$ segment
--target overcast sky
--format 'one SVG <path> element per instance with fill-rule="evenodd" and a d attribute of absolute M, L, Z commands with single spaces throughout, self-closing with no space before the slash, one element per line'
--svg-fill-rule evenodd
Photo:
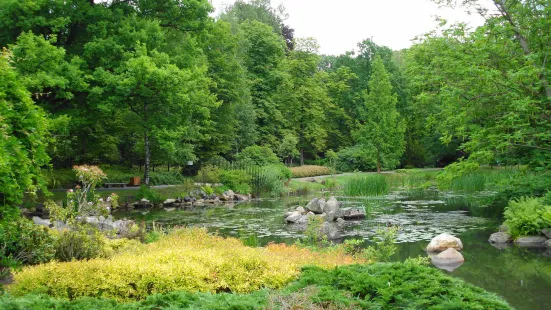
<path fill-rule="evenodd" d="M 457 21 L 466 22 L 473 26 L 481 25 L 483 21 L 481 17 L 467 14 L 460 10 L 453 10 L 445 8 L 440 8 L 429 0 L 271 0 L 275 6 L 283 3 L 290 18 L 285 22 L 295 29 L 295 37 L 313 37 L 317 39 L 321 47 L 321 54 L 340 54 L 355 49 L 358 42 L 371 37 L 376 44 L 388 46 L 396 50 L 409 47 L 413 38 L 418 35 L 431 31 L 436 28 L 435 16 L 440 16 L 450 21 Z M 233 3 L 233 0 L 211 0 L 218 12 L 225 5 Z"/>

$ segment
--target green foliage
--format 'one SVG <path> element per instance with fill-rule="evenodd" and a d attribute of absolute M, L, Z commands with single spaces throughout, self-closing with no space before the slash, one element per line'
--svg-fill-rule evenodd
<path fill-rule="evenodd" d="M 137 191 L 136 195 L 136 199 L 139 200 L 145 199 L 149 201 L 154 204 L 162 203 L 163 201 L 161 196 L 159 192 L 154 189 L 149 188 L 147 185 L 141 185 L 139 190 Z"/>
<path fill-rule="evenodd" d="M 293 167 L 292 166 L 291 171 L 294 178 L 301 178 L 319 176 L 332 174 L 330 168 L 324 166 L 304 165 L 305 166 Z"/>
<path fill-rule="evenodd" d="M 376 153 L 373 149 L 357 146 L 341 149 L 337 154 L 338 158 L 336 161 L 336 167 L 338 171 L 346 172 L 363 171 L 371 171 L 376 169 Z"/>
<path fill-rule="evenodd" d="M 530 197 L 524 197 L 510 201 L 504 212 L 504 216 L 505 220 L 504 224 L 508 227 L 508 231 L 513 237 L 517 237 L 527 235 L 536 235 L 540 234 L 541 230 L 545 228 L 551 228 L 551 205 L 544 205 L 542 199 Z"/>
<path fill-rule="evenodd" d="M 405 127 L 405 123 L 396 108 L 398 97 L 393 91 L 389 73 L 385 68 L 382 58 L 378 55 L 376 55 L 372 65 L 373 72 L 369 84 L 369 91 L 365 96 L 366 113 L 362 117 L 363 123 L 354 134 L 356 142 L 363 148 L 374 149 L 377 171 L 380 172 L 382 168 L 393 169 L 398 165 L 405 149 L 404 139 Z"/>
<path fill-rule="evenodd" d="M 313 285 L 319 288 L 319 293 L 311 296 L 312 300 L 319 304 L 327 302 L 341 302 L 340 307 L 353 306 L 365 309 L 388 308 L 413 308 L 458 309 L 470 308 L 475 309 L 511 309 L 506 302 L 497 296 L 482 289 L 466 283 L 462 280 L 448 276 L 436 269 L 424 266 L 412 260 L 401 263 L 381 263 L 366 265 L 357 265 L 338 267 L 332 270 L 325 270 L 313 267 L 304 268 L 301 278 L 289 287 L 288 291 L 296 291 Z"/>
<path fill-rule="evenodd" d="M 344 188 L 345 195 L 350 196 L 379 196 L 387 194 L 390 187 L 385 176 L 377 174 L 377 175 L 354 176 L 354 177 L 346 179 L 345 183 Z"/>
<path fill-rule="evenodd" d="M 398 228 L 392 227 L 393 228 L 381 229 L 377 229 L 377 238 L 379 239 L 374 246 L 371 246 L 365 249 L 362 254 L 365 258 L 371 261 L 381 262 L 385 262 L 390 260 L 391 256 L 395 253 L 397 248 L 395 244 Z"/>
<path fill-rule="evenodd" d="M 54 239 L 48 232 L 48 228 L 42 226 L 36 225 L 32 222 L 20 216 L 16 210 L 8 214 L 5 213 L 0 221 L 0 259 L 1 261 L 0 272 L 5 272 L 5 268 L 14 267 L 23 264 L 35 264 L 47 262 L 54 258 L 55 249 L 53 245 Z"/>
<path fill-rule="evenodd" d="M 310 217 L 308 220 L 307 227 L 304 233 L 304 237 L 301 243 L 309 247 L 316 248 L 320 248 L 328 246 L 329 242 L 326 235 L 324 234 L 322 229 L 325 222 L 323 218 L 319 217 Z"/>
<path fill-rule="evenodd" d="M 230 188 L 233 189 L 242 185 L 249 185 L 252 179 L 250 175 L 244 170 L 221 170 L 220 173 L 220 179 L 221 183 Z"/>
<path fill-rule="evenodd" d="M 254 145 L 246 148 L 240 153 L 236 157 L 238 164 L 242 166 L 264 166 L 272 164 L 277 164 L 281 162 L 271 148 L 263 146 Z"/>
<path fill-rule="evenodd" d="M 251 185 L 242 183 L 243 184 L 239 184 L 235 185 L 232 187 L 235 192 L 240 194 L 244 194 L 246 195 L 251 193 L 252 191 Z"/>
<path fill-rule="evenodd" d="M 201 168 L 196 176 L 196 180 L 201 183 L 208 183 L 215 184 L 220 182 L 220 170 L 221 169 L 216 166 L 212 165 L 206 165 L 202 167 Z"/>
<path fill-rule="evenodd" d="M 55 259 L 64 262 L 75 260 L 90 259 L 102 256 L 105 245 L 104 236 L 97 231 L 92 230 L 91 233 L 85 229 L 78 229 L 76 230 L 64 230 L 54 234 L 56 235 L 54 244 L 55 250 Z"/>

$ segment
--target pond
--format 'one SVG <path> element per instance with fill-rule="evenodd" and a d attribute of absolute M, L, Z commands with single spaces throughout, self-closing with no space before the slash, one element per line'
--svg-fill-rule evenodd
<path fill-rule="evenodd" d="M 500 250 L 490 245 L 487 241 L 491 233 L 495 232 L 501 221 L 502 208 L 488 205 L 490 193 L 479 193 L 468 197 L 428 191 L 417 193 L 395 193 L 383 197 L 367 199 L 363 198 L 337 197 L 344 207 L 365 207 L 369 217 L 364 220 L 347 222 L 344 228 L 343 238 L 361 238 L 371 242 L 378 228 L 390 225 L 400 227 L 397 238 L 398 250 L 392 259 L 401 261 L 409 257 L 427 256 L 424 249 L 432 237 L 445 232 L 453 234 L 462 240 L 465 248 L 462 252 L 466 261 L 462 266 L 451 272 L 443 271 L 501 296 L 517 309 L 551 309 L 551 259 L 549 253 L 512 247 Z M 154 222 L 171 226 L 201 226 L 221 235 L 253 240 L 261 246 L 271 242 L 292 243 L 302 236 L 302 231 L 296 227 L 284 223 L 284 213 L 298 205 L 305 206 L 312 196 L 278 198 L 276 199 L 262 199 L 239 204 L 234 206 L 199 208 L 192 211 L 175 210 L 170 212 L 165 210 L 121 212 L 114 217 L 125 217 L 150 224 Z"/>

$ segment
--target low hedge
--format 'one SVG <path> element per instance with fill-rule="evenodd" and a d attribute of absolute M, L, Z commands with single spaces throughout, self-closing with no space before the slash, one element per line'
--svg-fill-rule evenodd
<path fill-rule="evenodd" d="M 298 277 L 301 266 L 311 264 L 323 267 L 332 267 L 345 264 L 350 264 L 358 261 L 339 252 L 321 253 L 313 252 L 293 246 L 279 245 L 272 244 L 265 248 L 252 248 L 244 246 L 240 240 L 208 235 L 204 229 L 184 229 L 176 231 L 157 242 L 151 243 L 133 251 L 116 254 L 109 259 L 92 259 L 87 261 L 55 262 L 32 267 L 27 267 L 14 275 L 14 283 L 8 287 L 8 291 L 15 296 L 21 296 L 27 294 L 47 294 L 54 297 L 69 299 L 87 296 L 91 297 L 110 298 L 120 301 L 142 300 L 150 295 L 174 291 L 203 292 L 224 292 L 245 293 L 264 288 L 280 288 Z"/>
<path fill-rule="evenodd" d="M 323 166 L 305 165 L 304 166 L 294 167 L 291 168 L 291 171 L 294 178 L 314 177 L 315 176 L 327 175 L 331 174 L 331 170 L 327 167 Z"/>
<path fill-rule="evenodd" d="M 109 299 L 82 298 L 72 301 L 56 299 L 43 295 L 29 295 L 17 298 L 7 295 L 0 297 L 0 308 L 5 309 L 176 309 L 349 309 L 498 309 L 508 310 L 512 308 L 507 303 L 497 296 L 463 281 L 446 275 L 434 268 L 423 266 L 413 260 L 400 263 L 384 263 L 368 265 L 359 265 L 343 266 L 328 270 L 317 267 L 305 267 L 299 280 L 279 291 L 261 290 L 249 294 L 207 293 L 174 292 L 149 296 L 146 300 L 129 303 L 122 303 Z"/>

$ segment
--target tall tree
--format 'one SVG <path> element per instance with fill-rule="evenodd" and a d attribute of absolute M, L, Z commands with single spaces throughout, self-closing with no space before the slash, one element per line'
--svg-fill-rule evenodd
<path fill-rule="evenodd" d="M 377 166 L 377 172 L 380 173 L 382 168 L 396 168 L 404 151 L 404 143 L 405 123 L 401 118 L 396 108 L 397 100 L 397 95 L 393 92 L 389 74 L 385 68 L 382 58 L 377 54 L 372 64 L 372 74 L 370 80 L 370 90 L 365 96 L 365 102 L 366 112 L 362 123 L 360 127 L 355 133 L 356 141 L 364 147 L 374 149 L 376 154 Z"/>

